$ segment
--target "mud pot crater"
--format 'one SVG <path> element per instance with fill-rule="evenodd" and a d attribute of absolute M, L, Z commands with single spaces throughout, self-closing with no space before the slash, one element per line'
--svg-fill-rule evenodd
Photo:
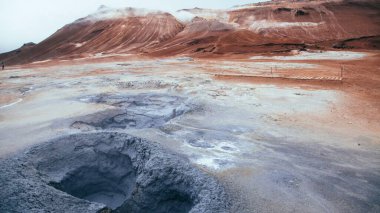
<path fill-rule="evenodd" d="M 0 212 L 39 212 L 43 211 L 52 212 L 205 212 L 228 212 L 227 208 L 229 201 L 223 187 L 215 179 L 191 165 L 188 161 L 151 142 L 125 134 L 123 133 L 104 133 L 79 134 L 63 137 L 35 147 L 15 157 L 1 160 L 0 169 L 0 182 L 3 187 L 0 193 Z"/>
<path fill-rule="evenodd" d="M 184 97 L 156 93 L 148 94 L 142 93 L 144 94 L 130 95 L 117 95 L 101 94 L 96 96 L 80 98 L 84 101 L 91 103 L 108 105 L 113 107 L 113 109 L 95 113 L 90 115 L 78 118 L 71 124 L 71 128 L 78 129 L 85 131 L 111 129 L 130 129 L 157 128 L 162 126 L 167 122 L 171 120 L 193 111 L 200 110 L 200 106 L 197 105 Z"/>

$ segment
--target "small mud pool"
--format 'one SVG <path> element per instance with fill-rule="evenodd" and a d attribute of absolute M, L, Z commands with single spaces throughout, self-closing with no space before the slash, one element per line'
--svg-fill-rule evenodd
<path fill-rule="evenodd" d="M 0 193 L 1 206 L 0 212 L 63 212 L 94 212 L 227 212 L 228 201 L 227 196 L 223 188 L 216 180 L 192 166 L 185 160 L 165 150 L 154 143 L 124 134 L 116 133 L 95 133 L 91 134 L 80 134 L 63 137 L 35 147 L 25 153 L 13 158 L 3 160 L 0 164 L 0 183 L 3 187 Z"/>

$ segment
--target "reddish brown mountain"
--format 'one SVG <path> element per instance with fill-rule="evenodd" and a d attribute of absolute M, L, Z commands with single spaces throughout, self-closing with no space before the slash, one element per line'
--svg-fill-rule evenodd
<path fill-rule="evenodd" d="M 277 1 L 241 6 L 227 11 L 215 10 L 203 10 L 199 8 L 184 10 L 195 15 L 207 17 L 201 24 L 198 20 L 196 25 L 209 25 L 217 21 L 227 26 L 220 30 L 211 30 L 194 35 L 190 33 L 181 33 L 166 43 L 162 43 L 154 51 L 154 55 L 177 53 L 191 53 L 197 55 L 202 55 L 211 53 L 215 54 L 284 51 L 292 49 L 313 48 L 355 48 L 380 49 L 380 1 L 376 0 L 312 1 L 301 1 Z"/>
<path fill-rule="evenodd" d="M 73 58 L 86 56 L 94 54 L 101 54 L 135 52 L 140 52 L 166 40 L 170 39 L 183 30 L 184 26 L 168 13 L 156 12 L 147 12 L 140 10 L 129 8 L 119 10 L 103 9 L 85 18 L 80 19 L 71 24 L 65 26 L 48 38 L 27 51 L 22 51 L 16 55 L 5 59 L 8 64 L 17 63 L 24 63 L 52 58 Z M 0 59 L 5 56 L 1 54 Z"/>
<path fill-rule="evenodd" d="M 287 51 L 292 49 L 313 48 L 349 48 L 380 49 L 380 2 L 376 0 L 351 0 L 291 1 L 274 1 L 237 7 L 227 10 L 214 10 L 197 8 L 178 11 L 194 18 L 190 21 L 180 22 L 172 14 L 160 12 L 150 12 L 129 8 L 118 10 L 102 8 L 96 13 L 65 26 L 48 38 L 37 45 L 8 53 L 0 55 L 0 60 L 5 60 L 8 64 L 25 63 L 53 58 L 70 58 L 83 57 L 96 54 L 131 53 L 139 53 L 157 56 L 183 54 L 195 56 L 206 56 L 216 54 L 226 54 L 277 51 Z"/>

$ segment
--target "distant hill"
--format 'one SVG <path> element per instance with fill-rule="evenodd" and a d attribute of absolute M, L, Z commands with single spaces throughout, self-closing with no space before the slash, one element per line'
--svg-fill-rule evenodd
<path fill-rule="evenodd" d="M 181 54 L 195 56 L 205 56 L 215 54 L 241 54 L 255 52 L 287 51 L 292 49 L 313 48 L 349 48 L 380 49 L 380 5 L 378 0 L 340 0 L 328 1 L 273 1 L 262 3 L 245 5 L 223 10 L 217 10 L 197 8 L 181 10 L 176 14 L 132 8 L 112 9 L 102 6 L 97 12 L 65 26 L 39 44 L 23 46 L 19 49 L 0 55 L 0 59 L 8 64 L 18 64 L 54 58 L 68 59 L 88 56 L 96 54 L 135 53 L 156 56 L 167 56 Z M 192 17 L 185 22 L 180 16 Z"/>

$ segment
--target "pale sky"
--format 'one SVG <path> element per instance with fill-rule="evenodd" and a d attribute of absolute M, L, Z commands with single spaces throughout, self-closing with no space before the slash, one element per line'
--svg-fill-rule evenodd
<path fill-rule="evenodd" d="M 65 25 L 96 11 L 100 5 L 105 5 L 114 8 L 133 7 L 169 11 L 175 11 L 181 9 L 197 7 L 206 8 L 229 8 L 235 5 L 239 5 L 263 1 L 261 0 L 0 0 L 0 53 L 10 51 L 19 47 L 23 44 L 29 42 L 33 42 L 37 43 L 43 40 Z"/>

